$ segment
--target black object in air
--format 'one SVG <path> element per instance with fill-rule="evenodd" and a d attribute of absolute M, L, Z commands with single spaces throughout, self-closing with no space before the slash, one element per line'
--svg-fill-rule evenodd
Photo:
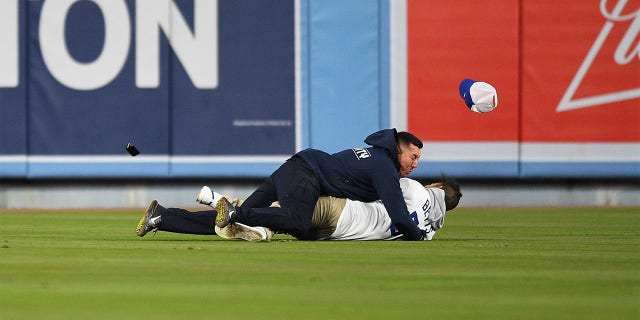
<path fill-rule="evenodd" d="M 133 145 L 130 143 L 128 143 L 126 147 L 126 150 L 131 156 L 135 156 L 139 154 L 140 153 L 138 149 Z"/>

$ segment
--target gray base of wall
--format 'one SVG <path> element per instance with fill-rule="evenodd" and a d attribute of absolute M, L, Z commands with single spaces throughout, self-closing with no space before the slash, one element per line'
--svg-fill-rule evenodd
<path fill-rule="evenodd" d="M 92 181 L 81 181 L 76 183 L 49 181 L 0 181 L 0 209 L 71 209 L 94 208 L 144 208 L 151 200 L 156 199 L 163 205 L 169 207 L 195 208 L 202 207 L 195 203 L 195 198 L 202 185 L 209 185 L 217 192 L 234 197 L 246 198 L 261 182 L 260 180 L 240 181 L 145 181 L 141 182 L 113 181 L 102 182 Z M 640 181 L 623 181 L 460 181 L 463 196 L 460 206 L 473 207 L 502 207 L 531 206 L 539 207 L 558 206 L 621 206 L 640 207 Z"/>

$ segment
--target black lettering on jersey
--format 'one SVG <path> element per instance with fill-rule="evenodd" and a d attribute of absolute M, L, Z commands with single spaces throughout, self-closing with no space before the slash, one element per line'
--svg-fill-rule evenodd
<path fill-rule="evenodd" d="M 371 157 L 371 155 L 367 149 L 363 148 L 354 148 L 352 149 L 358 160 L 365 159 Z"/>
<path fill-rule="evenodd" d="M 424 213 L 428 213 L 430 210 L 430 202 L 428 198 L 425 203 L 422 207 L 422 209 Z"/>

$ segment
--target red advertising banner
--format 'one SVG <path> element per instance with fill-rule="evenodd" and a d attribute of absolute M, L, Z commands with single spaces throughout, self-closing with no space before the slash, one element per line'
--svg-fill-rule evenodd
<path fill-rule="evenodd" d="M 598 1 L 522 1 L 522 3 L 522 116 L 522 142 L 640 142 L 640 37 L 640 0 Z"/>
<path fill-rule="evenodd" d="M 408 39 L 407 66 L 408 78 L 408 129 L 426 141 L 517 141 L 519 120 L 519 62 L 518 58 L 519 42 L 518 22 L 519 10 L 518 2 L 500 0 L 478 1 L 455 0 L 446 2 L 434 0 L 407 0 Z M 466 107 L 458 92 L 459 83 L 465 78 L 491 83 L 498 91 L 498 107 L 494 112 L 483 114 L 474 113 Z"/>
<path fill-rule="evenodd" d="M 408 40 L 407 64 L 408 76 L 408 129 L 427 141 L 493 142 L 516 141 L 523 143 L 561 143 L 640 142 L 640 0 L 596 1 L 581 1 L 523 0 L 463 1 L 407 0 Z M 477 114 L 467 109 L 458 94 L 458 84 L 464 77 L 491 83 L 498 90 L 498 108 L 491 113 Z"/>

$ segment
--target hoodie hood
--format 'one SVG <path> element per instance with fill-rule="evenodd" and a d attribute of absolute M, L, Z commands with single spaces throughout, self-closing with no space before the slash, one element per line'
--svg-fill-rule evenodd
<path fill-rule="evenodd" d="M 363 141 L 371 146 L 384 149 L 391 155 L 393 160 L 394 158 L 396 163 L 397 161 L 398 152 L 397 148 L 396 137 L 397 132 L 395 128 L 387 129 L 381 130 L 370 135 Z"/>

